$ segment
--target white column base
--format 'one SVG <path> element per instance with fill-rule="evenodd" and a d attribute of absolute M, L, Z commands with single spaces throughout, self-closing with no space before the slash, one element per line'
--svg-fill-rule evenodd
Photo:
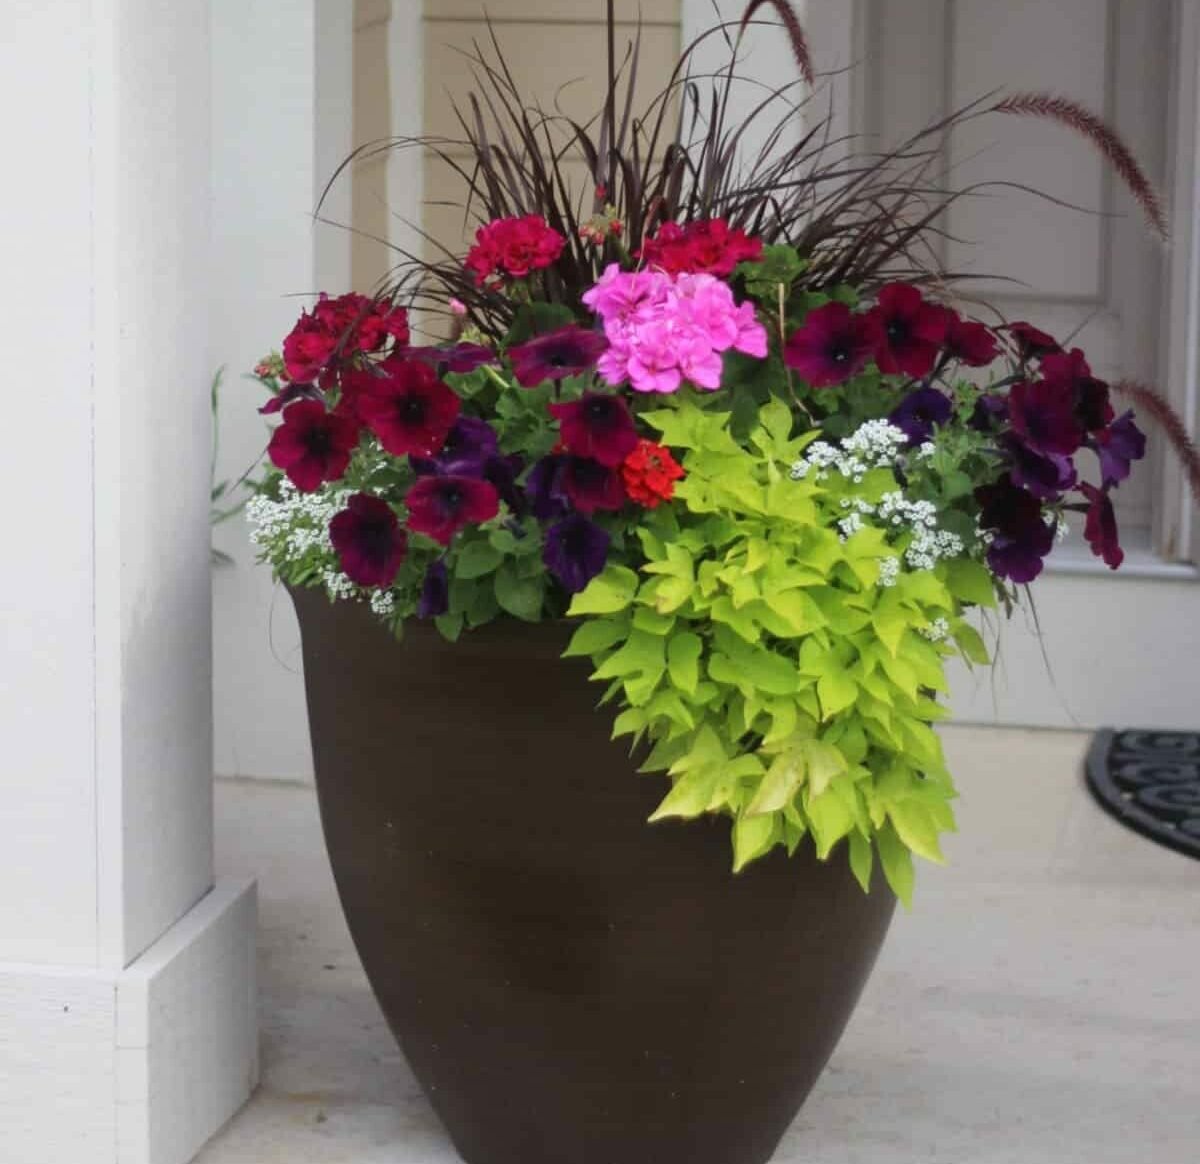
<path fill-rule="evenodd" d="M 186 1164 L 247 1099 L 258 1081 L 258 1045 L 255 994 L 256 891 L 253 880 L 223 879 L 125 971 L 110 973 L 93 969 L 0 963 L 0 1126 L 3 1130 L 3 1159 L 23 1164 Z"/>

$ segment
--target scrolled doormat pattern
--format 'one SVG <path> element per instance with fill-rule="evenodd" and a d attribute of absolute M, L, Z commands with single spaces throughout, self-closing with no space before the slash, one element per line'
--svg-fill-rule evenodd
<path fill-rule="evenodd" d="M 1131 730 L 1098 732 L 1093 742 L 1086 763 L 1086 783 L 1101 806 L 1124 825 L 1159 843 L 1200 860 L 1200 733 Z"/>

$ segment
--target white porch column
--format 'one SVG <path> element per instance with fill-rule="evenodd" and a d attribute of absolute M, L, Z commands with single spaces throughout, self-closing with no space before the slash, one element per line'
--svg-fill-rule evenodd
<path fill-rule="evenodd" d="M 212 0 L 212 109 L 213 167 L 212 328 L 208 368 L 225 367 L 220 421 L 221 457 L 217 477 L 236 480 L 264 451 L 269 431 L 256 409 L 266 400 L 258 386 L 242 378 L 288 331 L 319 290 L 337 294 L 350 289 L 351 176 L 348 169 L 327 197 L 320 216 L 346 228 L 314 222 L 313 214 L 326 183 L 353 147 L 353 3 L 349 0 Z M 312 778 L 297 626 L 287 594 L 273 585 L 268 568 L 256 567 L 245 524 L 240 518 L 218 528 L 216 542 L 234 561 L 214 571 L 216 772 L 287 780 Z"/>
<path fill-rule="evenodd" d="M 207 374 L 208 132 L 208 0 L 16 0 L 6 5 L 0 71 L 9 164 L 0 192 L 7 396 L 0 481 L 8 512 L 0 593 L 0 889 L 0 1157 L 21 1164 L 184 1164 L 246 1098 L 256 1079 L 253 884 L 213 882 L 212 853 Z"/>

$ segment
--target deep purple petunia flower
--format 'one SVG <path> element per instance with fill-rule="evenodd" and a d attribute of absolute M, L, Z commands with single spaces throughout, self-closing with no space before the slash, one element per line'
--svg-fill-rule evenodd
<path fill-rule="evenodd" d="M 468 524 L 479 524 L 495 517 L 499 510 L 499 498 L 496 488 L 489 482 L 469 476 L 421 476 L 411 487 L 406 498 L 409 511 L 408 528 L 413 531 L 424 534 L 447 546 L 456 532 Z"/>
<path fill-rule="evenodd" d="M 875 361 L 881 372 L 888 374 L 902 373 L 915 378 L 925 377 L 933 368 L 939 349 L 945 340 L 948 326 L 947 312 L 941 306 L 925 301 L 918 288 L 909 284 L 900 283 L 886 285 L 880 290 L 877 303 L 865 316 L 874 350 Z"/>
<path fill-rule="evenodd" d="M 447 372 L 461 374 L 471 372 L 483 365 L 495 362 L 496 356 L 492 350 L 484 346 L 471 343 L 456 343 L 445 347 L 423 346 L 411 347 L 404 350 L 404 355 L 430 364 L 438 370 L 439 375 Z"/>
<path fill-rule="evenodd" d="M 428 567 L 423 582 L 417 609 L 417 616 L 422 619 L 434 618 L 446 613 L 449 608 L 449 582 L 447 568 L 444 558 L 438 558 Z"/>
<path fill-rule="evenodd" d="M 567 451 L 579 457 L 588 457 L 614 469 L 637 447 L 638 438 L 633 419 L 624 400 L 616 396 L 587 392 L 579 401 L 549 405 L 549 411 L 559 422 L 563 444 Z"/>
<path fill-rule="evenodd" d="M 985 393 L 978 398 L 972 415 L 968 423 L 969 427 L 981 432 L 991 432 L 999 426 L 1008 423 L 1008 403 L 1006 397 L 996 394 Z"/>
<path fill-rule="evenodd" d="M 1086 432 L 1096 432 L 1106 427 L 1114 417 L 1107 384 L 1092 375 L 1090 367 L 1081 349 L 1075 348 L 1069 353 L 1058 353 L 1045 356 L 1042 361 L 1042 373 L 1046 382 L 1071 398 L 1076 416 Z"/>
<path fill-rule="evenodd" d="M 368 587 L 390 586 L 404 560 L 407 550 L 407 537 L 391 507 L 383 499 L 364 493 L 357 493 L 348 498 L 347 507 L 332 518 L 329 528 L 330 540 L 339 557 L 342 570 L 357 585 Z"/>
<path fill-rule="evenodd" d="M 359 439 L 359 426 L 350 419 L 328 411 L 321 401 L 301 400 L 289 405 L 283 413 L 283 422 L 273 433 L 267 450 L 272 463 L 284 471 L 293 484 L 302 491 L 311 492 L 327 481 L 337 480 L 345 471 Z"/>
<path fill-rule="evenodd" d="M 906 434 L 910 448 L 931 439 L 935 427 L 944 426 L 953 414 L 953 404 L 949 397 L 938 389 L 929 387 L 918 389 L 908 394 L 888 417 L 888 421 Z"/>
<path fill-rule="evenodd" d="M 987 554 L 989 565 L 997 575 L 1021 584 L 1030 582 L 1041 573 L 1044 559 L 1053 547 L 1055 531 L 1044 519 L 1041 503 L 1033 494 L 1018 487 L 1007 474 L 993 484 L 976 488 L 975 496 L 981 507 L 979 525 L 993 535 Z"/>
<path fill-rule="evenodd" d="M 543 561 L 552 574 L 558 578 L 568 592 L 575 593 L 583 590 L 591 580 L 604 569 L 611 538 L 604 529 L 580 515 L 570 515 L 550 527 L 546 534 L 543 550 Z"/>
<path fill-rule="evenodd" d="M 856 375 L 870 358 L 872 347 L 864 316 L 853 313 L 847 305 L 835 302 L 814 309 L 807 314 L 802 325 L 787 341 L 783 352 L 784 364 L 797 371 L 809 386 L 817 388 L 839 385 Z"/>
<path fill-rule="evenodd" d="M 1034 451 L 1018 439 L 1010 435 L 1003 439 L 1002 443 L 1010 458 L 1010 471 L 1013 482 L 1044 501 L 1054 501 L 1060 499 L 1063 493 L 1074 486 L 1077 480 L 1076 471 L 1071 458 L 1057 454 L 1045 454 Z"/>
<path fill-rule="evenodd" d="M 1050 335 L 1025 321 L 1017 321 L 998 329 L 1008 332 L 1016 348 L 1020 360 L 1025 361 L 1061 351 L 1059 343 Z"/>
<path fill-rule="evenodd" d="M 1146 438 L 1134 421 L 1134 413 L 1130 409 L 1105 429 L 1096 434 L 1093 446 L 1099 457 L 1103 484 L 1106 488 L 1116 486 L 1129 476 L 1132 462 L 1144 458 L 1146 450 Z"/>
<path fill-rule="evenodd" d="M 459 416 L 447 435 L 445 443 L 436 458 L 443 471 L 452 473 L 460 470 L 465 475 L 473 475 L 470 466 L 481 467 L 498 453 L 498 436 L 486 421 L 475 417 Z"/>
<path fill-rule="evenodd" d="M 560 454 L 551 454 L 542 458 L 534 465 L 525 482 L 525 492 L 533 514 L 539 521 L 546 521 L 565 516 L 570 510 L 570 501 L 563 481 L 567 457 Z"/>
<path fill-rule="evenodd" d="M 1023 381 L 1013 385 L 1008 398 L 1010 421 L 1014 432 L 1031 448 L 1038 452 L 1070 456 L 1078 450 L 1084 440 L 1084 433 L 1075 412 L 1074 403 L 1070 390 L 1060 384 L 1047 381 Z"/>
<path fill-rule="evenodd" d="M 534 387 L 548 380 L 558 381 L 568 377 L 582 374 L 592 368 L 608 346 L 607 339 L 598 332 L 572 324 L 545 335 L 537 336 L 523 344 L 510 348 L 509 354 L 518 383 L 525 387 Z"/>
<path fill-rule="evenodd" d="M 620 509 L 627 499 L 626 491 L 619 470 L 602 464 L 591 458 L 569 456 L 564 459 L 562 474 L 562 487 L 573 507 L 581 513 L 589 515 L 598 510 L 614 511 Z"/>
<path fill-rule="evenodd" d="M 440 451 L 459 414 L 462 403 L 450 387 L 438 379 L 429 365 L 418 360 L 389 362 L 388 374 L 374 379 L 355 403 L 357 412 L 375 433 L 386 451 L 397 456 L 408 454 L 430 456 Z"/>
<path fill-rule="evenodd" d="M 1089 502 L 1085 525 L 1085 536 L 1095 556 L 1100 557 L 1111 569 L 1116 570 L 1124 561 L 1124 554 L 1119 544 L 1119 537 L 1113 506 L 1107 489 L 1100 489 L 1084 481 L 1079 488 Z"/>
<path fill-rule="evenodd" d="M 963 319 L 951 311 L 944 343 L 946 353 L 961 363 L 975 367 L 983 367 L 992 363 L 998 355 L 999 345 L 992 330 L 978 321 Z"/>

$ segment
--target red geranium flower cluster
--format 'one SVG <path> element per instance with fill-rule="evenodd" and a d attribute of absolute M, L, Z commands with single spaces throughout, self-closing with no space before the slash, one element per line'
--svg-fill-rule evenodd
<path fill-rule="evenodd" d="M 289 379 L 295 383 L 310 383 L 330 380 L 340 366 L 359 354 L 376 352 L 382 348 L 390 336 L 398 346 L 406 345 L 410 339 L 407 311 L 385 300 L 376 300 L 352 292 L 333 299 L 322 293 L 312 312 L 302 312 L 301 317 L 282 345 L 284 368 Z"/>
<path fill-rule="evenodd" d="M 481 285 L 494 276 L 501 278 L 525 278 L 534 271 L 548 267 L 558 259 L 565 243 L 563 236 L 553 229 L 538 215 L 493 220 L 476 231 L 476 241 L 468 253 L 464 265 L 475 274 L 476 282 Z"/>
<path fill-rule="evenodd" d="M 662 501 L 669 500 L 674 496 L 674 483 L 684 477 L 684 471 L 664 446 L 642 438 L 635 449 L 626 457 L 621 466 L 621 474 L 624 485 L 630 499 L 646 508 L 656 508 Z"/>
<path fill-rule="evenodd" d="M 684 273 L 704 273 L 723 278 L 729 277 L 740 262 L 761 260 L 763 251 L 762 239 L 749 237 L 741 229 L 729 227 L 725 220 L 718 218 L 693 222 L 682 227 L 674 223 L 664 223 L 653 237 L 645 241 L 639 256 L 646 265 L 656 267 L 672 275 Z"/>

